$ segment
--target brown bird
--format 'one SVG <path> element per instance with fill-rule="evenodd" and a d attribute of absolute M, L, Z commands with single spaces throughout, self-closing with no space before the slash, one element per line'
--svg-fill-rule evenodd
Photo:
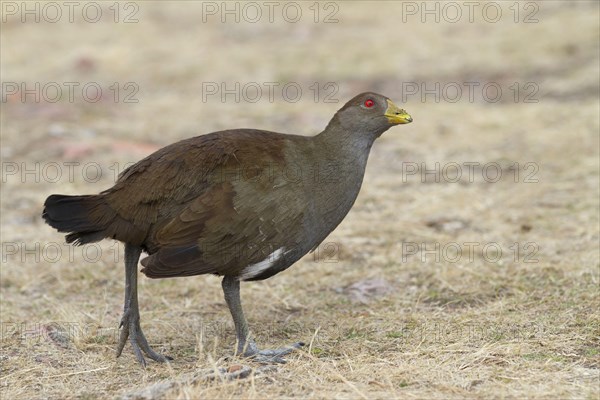
<path fill-rule="evenodd" d="M 238 354 L 266 361 L 284 362 L 282 357 L 303 343 L 275 350 L 259 350 L 250 334 L 240 301 L 240 281 L 263 280 L 285 270 L 308 252 L 314 250 L 343 219 L 352 207 L 361 187 L 368 156 L 374 140 L 393 125 L 411 123 L 413 119 L 384 96 L 374 93 L 362 93 L 347 102 L 333 117 L 323 132 L 311 137 L 300 136 L 250 129 L 238 129 L 216 132 L 180 141 L 159 150 L 125 170 L 113 187 L 98 194 L 77 196 L 50 195 L 44 204 L 43 219 L 60 232 L 66 232 L 66 242 L 78 245 L 96 242 L 108 237 L 125 243 L 125 299 L 117 357 L 121 354 L 128 337 L 139 362 L 145 366 L 143 352 L 155 361 L 163 362 L 170 358 L 157 353 L 149 345 L 141 329 L 137 290 L 137 264 L 143 250 L 150 255 L 141 261 L 143 273 L 151 279 L 209 274 L 223 275 L 222 288 L 235 325 Z"/>

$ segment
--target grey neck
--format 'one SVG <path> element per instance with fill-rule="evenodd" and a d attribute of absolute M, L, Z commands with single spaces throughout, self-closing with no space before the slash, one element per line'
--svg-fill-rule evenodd
<path fill-rule="evenodd" d="M 351 132 L 344 129 L 338 124 L 331 124 L 315 138 L 317 145 L 316 149 L 321 153 L 319 169 L 318 173 L 319 177 L 315 192 L 316 202 L 319 213 L 324 220 L 322 226 L 335 228 L 347 214 L 356 200 L 361 187 L 370 150 L 377 136 L 371 133 Z M 330 230 L 322 233 L 323 238 L 329 234 Z"/>

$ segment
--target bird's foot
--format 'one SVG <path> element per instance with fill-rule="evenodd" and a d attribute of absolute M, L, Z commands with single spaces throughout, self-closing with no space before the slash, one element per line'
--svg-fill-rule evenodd
<path fill-rule="evenodd" d="M 288 347 L 281 348 L 277 349 L 270 349 L 258 350 L 254 345 L 254 348 L 248 349 L 244 352 L 244 356 L 263 364 L 286 363 L 286 360 L 282 357 L 300 348 L 305 345 L 303 342 L 297 342 Z"/>
<path fill-rule="evenodd" d="M 152 359 L 158 362 L 165 362 L 174 359 L 170 357 L 162 355 L 154 351 L 149 345 L 140 326 L 139 317 L 139 312 L 135 312 L 130 309 L 125 311 L 122 317 L 120 325 L 121 330 L 116 355 L 118 357 L 120 356 L 128 338 L 131 344 L 137 360 L 145 369 L 146 363 L 143 353 Z"/>

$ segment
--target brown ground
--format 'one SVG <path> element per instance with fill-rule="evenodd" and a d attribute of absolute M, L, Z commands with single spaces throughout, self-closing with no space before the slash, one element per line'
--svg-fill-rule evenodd
<path fill-rule="evenodd" d="M 76 12 L 76 22 L 23 23 L 10 14 L 2 25 L 2 220 L 0 397 L 7 399 L 127 397 L 166 398 L 571 398 L 596 399 L 600 396 L 599 207 L 599 2 L 521 2 L 519 23 L 513 22 L 512 2 L 502 2 L 503 18 L 497 23 L 486 22 L 477 11 L 474 22 L 420 21 L 420 16 L 407 16 L 400 1 L 338 4 L 337 23 L 313 23 L 312 2 L 302 3 L 303 17 L 299 23 L 288 23 L 276 11 L 274 23 L 220 22 L 218 16 L 203 22 L 201 2 L 140 3 L 136 24 L 113 23 L 108 3 L 102 3 L 107 17 L 89 24 Z M 140 278 L 142 325 L 153 346 L 176 359 L 168 366 L 151 362 L 145 371 L 138 366 L 128 346 L 122 358 L 113 358 L 123 293 L 122 247 L 106 241 L 97 246 L 72 249 L 40 219 L 41 205 L 50 193 L 93 193 L 109 187 L 116 171 L 163 145 L 189 136 L 232 127 L 251 127 L 304 134 L 317 133 L 345 100 L 366 89 L 381 92 L 403 104 L 416 122 L 390 130 L 374 146 L 361 194 L 352 212 L 319 250 L 272 280 L 242 285 L 246 312 L 260 344 L 273 347 L 301 340 L 311 345 L 289 357 L 286 365 L 264 368 L 247 360 L 231 359 L 235 338 L 217 278 L 210 276 L 157 281 Z M 214 96 L 202 101 L 203 83 L 297 82 L 304 91 L 300 102 L 285 102 L 279 91 L 273 104 L 265 96 L 255 103 Z M 458 102 L 403 95 L 403 82 L 435 84 L 498 83 L 504 93 L 496 104 L 483 99 L 479 88 L 472 102 L 465 91 Z M 105 95 L 96 104 L 83 99 L 80 90 L 55 102 L 11 92 L 12 82 L 34 88 L 36 83 L 99 82 Z M 124 102 L 128 81 L 138 85 L 137 104 Z M 324 103 L 327 82 L 337 83 L 336 103 Z M 447 168 L 441 177 L 419 175 L 437 164 Z M 316 81 L 322 89 L 316 103 L 309 87 Z M 109 87 L 116 82 L 121 89 L 118 102 Z M 333 10 L 321 3 L 320 21 Z M 66 162 L 78 162 L 71 180 Z M 538 23 L 522 23 L 532 11 Z M 453 183 L 457 163 L 464 175 Z M 516 83 L 521 89 L 516 101 L 511 86 Z M 136 10 L 120 8 L 120 19 Z M 94 179 L 96 165 L 104 172 L 98 181 Z M 469 180 L 467 163 L 477 163 Z M 498 165 L 503 177 L 492 183 Z M 56 165 L 63 174 L 55 180 Z"/>

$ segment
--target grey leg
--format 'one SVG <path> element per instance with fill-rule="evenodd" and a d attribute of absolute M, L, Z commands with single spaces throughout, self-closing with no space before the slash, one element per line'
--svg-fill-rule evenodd
<path fill-rule="evenodd" d="M 237 278 L 225 276 L 223 279 L 222 284 L 225 299 L 232 316 L 236 330 L 237 346 L 237 353 L 246 357 L 251 357 L 261 362 L 265 362 L 286 363 L 282 356 L 290 353 L 296 349 L 302 347 L 305 343 L 298 342 L 289 347 L 273 350 L 259 350 L 253 339 L 251 337 L 247 322 L 244 315 L 241 303 L 240 292 L 240 283 Z"/>
<path fill-rule="evenodd" d="M 120 356 L 128 338 L 132 346 L 135 355 L 139 363 L 145 368 L 146 364 L 142 351 L 149 357 L 154 360 L 159 362 L 163 362 L 173 359 L 155 352 L 149 345 L 144 335 L 140 325 L 140 320 L 137 290 L 137 265 L 142 250 L 138 247 L 127 244 L 125 246 L 125 274 L 126 282 L 124 306 L 124 311 L 120 325 L 121 330 L 116 355 Z"/>

